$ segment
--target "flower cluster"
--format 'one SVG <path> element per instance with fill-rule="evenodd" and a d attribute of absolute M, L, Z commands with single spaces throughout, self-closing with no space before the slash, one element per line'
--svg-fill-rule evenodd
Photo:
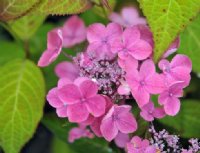
<path fill-rule="evenodd" d="M 40 58 L 38 65 L 42 67 L 48 65 L 54 61 L 58 56 L 62 52 L 68 57 L 70 57 L 71 61 L 64 61 L 56 66 L 55 72 L 59 79 L 57 86 L 49 91 L 47 98 L 50 105 L 55 108 L 58 116 L 66 118 L 71 122 L 78 123 L 79 127 L 71 130 L 69 136 L 70 143 L 81 137 L 86 137 L 93 138 L 92 132 L 99 137 L 103 137 L 108 141 L 114 140 L 119 147 L 127 147 L 128 153 L 134 153 L 136 148 L 144 151 L 152 153 L 156 152 L 156 147 L 149 146 L 150 141 L 142 140 L 138 137 L 133 137 L 130 142 L 129 135 L 137 130 L 137 122 L 132 112 L 132 106 L 126 103 L 127 100 L 132 100 L 132 104 L 136 102 L 141 111 L 140 114 L 146 121 L 152 121 L 156 118 L 161 118 L 167 115 L 174 116 L 180 111 L 180 102 L 179 98 L 182 97 L 183 89 L 190 83 L 190 74 L 192 67 L 191 61 L 187 56 L 178 54 L 174 56 L 171 62 L 166 59 L 171 53 L 175 52 L 179 45 L 179 37 L 174 41 L 165 53 L 159 62 L 158 66 L 160 70 L 156 71 L 156 65 L 152 59 L 154 45 L 151 31 L 147 25 L 145 19 L 140 17 L 135 9 L 131 8 L 124 8 L 121 15 L 114 13 L 110 16 L 111 22 L 106 26 L 100 23 L 95 23 L 86 28 L 83 21 L 77 16 L 73 16 L 68 19 L 62 28 L 54 29 L 48 33 L 48 42 L 47 49 Z M 84 41 L 88 41 L 85 49 L 74 57 L 68 56 L 66 52 L 63 52 L 62 47 L 71 47 Z M 155 108 L 154 103 L 151 99 L 151 95 L 158 95 L 158 102 L 159 106 Z M 90 127 L 91 131 L 85 128 Z"/>

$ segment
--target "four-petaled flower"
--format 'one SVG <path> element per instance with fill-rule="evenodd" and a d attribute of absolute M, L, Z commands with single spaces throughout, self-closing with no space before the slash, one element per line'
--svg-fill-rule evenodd
<path fill-rule="evenodd" d="M 131 106 L 127 105 L 122 105 L 120 106 L 114 105 L 105 116 L 102 121 L 100 126 L 101 132 L 103 136 L 107 141 L 111 141 L 112 140 L 116 137 L 119 132 L 127 134 L 136 131 L 137 127 L 137 123 L 134 117 L 130 111 L 131 110 Z"/>

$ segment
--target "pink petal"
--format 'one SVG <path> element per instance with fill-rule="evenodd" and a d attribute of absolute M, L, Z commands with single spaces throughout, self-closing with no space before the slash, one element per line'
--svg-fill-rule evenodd
<path fill-rule="evenodd" d="M 165 117 L 166 115 L 166 114 L 163 108 L 155 108 L 154 112 L 153 113 L 154 117 L 159 119 Z"/>
<path fill-rule="evenodd" d="M 131 90 L 127 83 L 125 85 L 125 83 L 121 85 L 120 85 L 117 91 L 120 95 L 129 95 L 131 91 Z"/>
<path fill-rule="evenodd" d="M 68 84 L 73 84 L 72 80 L 71 80 L 68 78 L 61 78 L 60 80 L 59 78 L 58 85 L 58 89 L 59 89 Z"/>
<path fill-rule="evenodd" d="M 80 123 L 84 121 L 86 121 L 89 116 L 89 113 L 85 105 L 80 103 L 78 103 L 76 104 L 68 105 L 67 108 L 67 115 L 70 122 L 73 122 Z"/>
<path fill-rule="evenodd" d="M 69 106 L 63 106 L 61 107 L 56 109 L 56 112 L 59 117 L 63 118 L 67 117 L 67 107 Z"/>
<path fill-rule="evenodd" d="M 121 131 L 123 133 L 131 133 L 135 131 L 136 131 L 137 127 L 137 123 L 135 119 L 131 113 L 124 113 L 119 115 L 119 120 L 116 121 L 116 125 L 120 132 Z"/>
<path fill-rule="evenodd" d="M 85 80 L 87 81 L 82 82 L 79 87 L 82 94 L 85 98 L 91 97 L 96 95 L 98 91 L 98 87 L 97 84 L 90 80 Z"/>
<path fill-rule="evenodd" d="M 170 64 L 168 60 L 164 59 L 162 59 L 159 63 L 158 65 L 161 70 L 164 71 L 168 71 L 172 68 L 170 68 Z"/>
<path fill-rule="evenodd" d="M 61 52 L 62 48 L 62 37 L 61 30 L 57 29 L 59 30 L 53 30 L 48 33 L 47 48 L 44 52 L 40 58 L 38 62 L 38 66 L 43 67 L 47 66 L 54 61 L 55 61 L 55 60 Z"/>
<path fill-rule="evenodd" d="M 149 122 L 154 120 L 154 116 L 148 112 L 147 111 L 144 111 L 140 112 L 140 115 L 144 120 L 149 121 Z"/>
<path fill-rule="evenodd" d="M 88 99 L 87 98 L 87 103 L 85 103 L 88 110 L 93 116 L 98 117 L 104 114 L 105 112 L 106 101 L 105 100 L 102 96 L 98 95 L 97 95 L 93 97 L 92 97 Z"/>
<path fill-rule="evenodd" d="M 104 25 L 99 23 L 95 23 L 95 24 L 90 25 L 87 30 L 87 38 L 90 44 L 91 43 L 97 41 L 101 41 L 101 38 L 103 38 L 105 34 L 106 30 L 106 29 Z"/>
<path fill-rule="evenodd" d="M 77 16 L 73 16 L 69 18 L 65 23 L 62 30 L 63 32 L 63 46 L 66 47 L 71 47 L 76 44 L 80 43 L 84 41 L 86 37 L 86 28 L 83 21 Z"/>
<path fill-rule="evenodd" d="M 124 148 L 129 141 L 130 139 L 129 140 L 129 136 L 130 135 L 119 132 L 115 139 L 114 140 L 116 145 L 120 148 Z"/>
<path fill-rule="evenodd" d="M 51 106 L 55 108 L 59 108 L 59 107 L 63 106 L 63 102 L 59 99 L 57 91 L 57 88 L 54 88 L 50 90 L 47 95 L 47 100 Z"/>
<path fill-rule="evenodd" d="M 131 143 L 134 145 L 135 144 L 139 147 L 141 147 L 142 141 L 142 140 L 139 136 L 135 136 L 131 139 Z"/>
<path fill-rule="evenodd" d="M 115 125 L 113 121 L 112 122 L 112 118 L 106 118 L 108 119 L 103 119 L 100 127 L 101 132 L 103 136 L 106 140 L 110 142 L 112 140 L 117 136 L 118 132 L 118 130 Z"/>
<path fill-rule="evenodd" d="M 149 57 L 152 53 L 152 49 L 151 45 L 147 43 L 147 42 L 143 40 L 141 40 L 137 41 L 130 49 L 130 52 L 129 52 L 135 59 L 139 60 L 143 60 Z"/>
<path fill-rule="evenodd" d="M 72 104 L 76 103 L 80 101 L 82 97 L 78 87 L 73 84 L 68 84 L 64 86 L 58 90 L 58 95 L 60 99 L 68 104 Z"/>
<path fill-rule="evenodd" d="M 123 18 L 118 14 L 116 13 L 111 13 L 109 17 L 109 19 L 113 22 L 117 23 L 123 26 L 125 25 Z"/>
<path fill-rule="evenodd" d="M 95 119 L 91 125 L 90 126 L 91 130 L 95 133 L 96 136 L 101 137 L 102 137 L 102 133 L 101 132 L 100 127 L 103 117 L 104 116 L 96 118 Z"/>
<path fill-rule="evenodd" d="M 138 61 L 136 59 L 129 55 L 126 60 L 125 60 L 118 58 L 118 63 L 120 67 L 126 71 L 129 70 L 133 69 L 137 69 L 138 67 Z"/>
<path fill-rule="evenodd" d="M 155 65 L 153 61 L 149 59 L 149 60 L 144 61 L 141 66 L 140 68 L 140 72 L 138 73 L 140 73 L 140 77 L 143 78 L 147 78 L 155 74 Z"/>
<path fill-rule="evenodd" d="M 124 32 L 122 38 L 123 36 L 123 41 L 125 45 L 129 50 L 130 46 L 137 45 L 135 44 L 139 42 L 138 41 L 140 38 L 140 31 L 136 28 L 126 28 L 126 30 Z"/>
<path fill-rule="evenodd" d="M 74 84 L 77 86 L 79 86 L 84 82 L 89 80 L 89 81 L 91 80 L 87 77 L 79 77 L 74 80 Z"/>
<path fill-rule="evenodd" d="M 155 72 L 155 74 L 149 77 L 146 81 L 146 88 L 149 93 L 154 94 L 158 94 L 163 92 L 166 88 L 163 76 L 159 74 L 156 74 Z"/>
<path fill-rule="evenodd" d="M 118 24 L 114 23 L 109 23 L 106 28 L 106 33 L 108 42 L 110 43 L 114 42 L 112 41 L 119 37 L 121 37 L 123 31 L 122 27 Z"/>
<path fill-rule="evenodd" d="M 164 107 L 165 112 L 167 115 L 174 116 L 179 112 L 180 108 L 180 100 L 177 98 L 171 98 L 170 102 L 169 100 L 168 103 L 165 104 Z"/>
<path fill-rule="evenodd" d="M 132 94 L 140 108 L 147 104 L 148 103 L 150 99 L 150 95 L 144 88 L 140 87 L 137 89 L 132 90 Z"/>
<path fill-rule="evenodd" d="M 184 67 L 186 72 L 190 73 L 192 69 L 192 63 L 190 59 L 185 55 L 179 54 L 177 54 L 172 60 L 170 65 L 172 66 L 170 67 L 180 67 L 178 66 L 183 67 Z"/>
<path fill-rule="evenodd" d="M 162 105 L 168 103 L 168 101 L 172 100 L 171 99 L 171 97 L 169 97 L 169 92 L 167 91 L 165 91 L 159 95 L 158 100 L 159 104 Z"/>
<path fill-rule="evenodd" d="M 55 72 L 58 77 L 61 78 L 65 77 L 68 78 L 73 81 L 74 80 L 78 77 L 79 73 L 78 67 L 74 64 L 70 62 L 62 62 L 58 64 L 55 69 Z"/>

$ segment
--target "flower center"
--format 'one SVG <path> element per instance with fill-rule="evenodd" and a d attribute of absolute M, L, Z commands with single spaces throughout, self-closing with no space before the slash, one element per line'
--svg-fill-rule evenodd
<path fill-rule="evenodd" d="M 143 86 L 145 85 L 145 81 L 143 79 L 141 82 L 140 80 L 140 85 Z"/>

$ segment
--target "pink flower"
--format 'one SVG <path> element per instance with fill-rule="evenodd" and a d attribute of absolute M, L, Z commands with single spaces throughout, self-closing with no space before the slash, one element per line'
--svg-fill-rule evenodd
<path fill-rule="evenodd" d="M 125 78 L 131 88 L 131 91 L 133 96 L 138 104 L 140 108 L 142 107 L 149 102 L 150 98 L 150 94 L 158 94 L 163 92 L 165 88 L 162 76 L 156 73 L 155 68 L 155 66 L 152 60 L 151 61 L 150 59 L 143 62 L 140 68 L 140 69 L 139 73 L 138 70 L 132 69 L 128 71 Z"/>
<path fill-rule="evenodd" d="M 139 18 L 138 10 L 136 8 L 130 7 L 126 7 L 122 9 L 121 14 L 120 16 L 118 13 L 112 13 L 109 18 L 110 18 L 111 21 L 119 24 L 125 27 L 129 27 L 135 25 L 142 24 L 146 24 L 146 20 L 144 18 L 140 17 Z"/>
<path fill-rule="evenodd" d="M 179 112 L 180 108 L 180 102 L 179 98 L 183 96 L 183 84 L 182 82 L 178 82 L 176 83 L 175 83 L 168 87 L 169 88 L 164 91 L 164 92 L 160 94 L 158 100 L 159 104 L 164 105 L 164 109 L 166 114 L 173 116 L 175 115 Z"/>
<path fill-rule="evenodd" d="M 128 55 L 128 58 L 127 56 L 126 60 L 119 58 L 118 59 L 118 63 L 120 67 L 126 71 L 127 70 L 133 69 L 137 69 L 138 67 L 138 62 L 135 58 L 130 55 Z"/>
<path fill-rule="evenodd" d="M 67 117 L 67 103 L 64 102 L 60 100 L 60 98 L 58 96 L 58 89 L 56 88 L 54 88 L 50 90 L 47 95 L 47 100 L 52 107 L 56 108 L 56 112 L 58 116 L 63 118 Z"/>
<path fill-rule="evenodd" d="M 86 39 L 86 28 L 83 21 L 77 16 L 73 16 L 69 18 L 65 23 L 62 29 L 63 37 L 63 46 L 69 48 L 67 47 L 71 47 L 82 42 Z"/>
<path fill-rule="evenodd" d="M 38 62 L 38 66 L 43 67 L 47 66 L 53 62 L 54 61 L 55 61 L 58 56 L 61 52 L 62 50 L 62 46 L 63 40 L 62 33 L 60 29 L 55 29 L 49 32 L 48 33 L 47 48 L 43 53 Z"/>
<path fill-rule="evenodd" d="M 150 101 L 149 103 L 145 105 L 141 108 L 142 110 L 140 113 L 141 116 L 147 121 L 153 121 L 155 117 L 156 118 L 163 118 L 165 115 L 165 110 L 164 112 L 163 108 L 155 108 L 153 102 Z"/>
<path fill-rule="evenodd" d="M 192 69 L 192 64 L 190 60 L 187 56 L 179 54 L 177 54 L 172 60 L 171 62 L 170 62 L 165 59 L 161 60 L 159 63 L 159 67 L 163 72 L 164 78 L 165 76 L 166 85 L 169 86 L 175 82 L 180 81 L 184 81 L 184 87 L 188 86 L 191 76 L 190 78 L 190 73 Z"/>
<path fill-rule="evenodd" d="M 114 105 L 105 116 L 102 121 L 100 126 L 101 132 L 103 136 L 107 141 L 111 141 L 112 140 L 116 137 L 119 132 L 127 134 L 136 131 L 137 127 L 137 123 L 134 117 L 130 112 L 131 108 L 131 106 L 126 105 L 122 105 L 120 106 Z"/>
<path fill-rule="evenodd" d="M 83 125 L 79 125 L 79 127 L 75 127 L 73 128 L 69 131 L 68 140 L 71 144 L 72 143 L 76 140 L 82 138 L 91 138 L 89 139 L 94 138 L 93 132 L 92 134 L 91 131 L 85 128 L 87 127 Z"/>
<path fill-rule="evenodd" d="M 60 78 L 67 78 L 73 81 L 74 80 L 79 76 L 79 71 L 78 67 L 74 64 L 70 62 L 62 62 L 60 63 L 56 66 L 55 71 L 56 75 Z"/>
<path fill-rule="evenodd" d="M 111 46 L 114 39 L 121 37 L 122 31 L 122 27 L 115 23 L 111 23 L 107 25 L 107 27 L 106 28 L 103 24 L 97 23 L 95 23 L 88 27 L 87 33 L 87 37 L 89 44 L 87 51 L 91 54 L 95 54 L 95 57 L 99 57 L 100 59 L 105 57 L 110 59 L 114 57 L 114 55 L 111 51 Z"/>
<path fill-rule="evenodd" d="M 118 88 L 117 93 L 118 91 L 119 95 L 130 95 L 131 91 L 131 89 L 127 82 L 124 80 L 120 80 L 121 84 Z"/>
<path fill-rule="evenodd" d="M 150 146 L 149 143 L 149 141 L 145 139 L 143 140 L 139 137 L 138 136 L 134 136 L 131 141 L 132 142 L 127 143 L 127 153 L 156 153 L 156 148 L 154 146 Z"/>
<path fill-rule="evenodd" d="M 70 122 L 75 122 L 79 123 L 85 121 L 89 116 L 89 114 L 93 115 L 94 117 L 98 117 L 105 113 L 105 107 L 106 103 L 104 97 L 101 95 L 97 94 L 98 90 L 98 87 L 93 81 L 80 78 L 78 78 L 72 84 L 68 84 L 64 86 L 58 90 L 58 95 L 61 100 L 66 102 L 68 106 L 67 109 L 67 114 Z"/>
<path fill-rule="evenodd" d="M 130 139 L 128 134 L 126 134 L 119 132 L 115 139 L 114 140 L 115 144 L 120 148 L 125 148 L 127 143 L 131 140 Z"/>
<path fill-rule="evenodd" d="M 140 38 L 140 32 L 138 28 L 136 27 L 131 27 L 133 28 L 128 28 L 124 31 L 122 35 L 122 39 L 118 37 L 113 43 L 112 46 L 112 52 L 114 53 L 118 53 L 118 55 L 122 60 L 127 59 L 129 55 L 138 60 L 143 60 L 147 58 L 151 55 L 152 51 L 152 49 L 151 45 L 147 42 L 141 39 Z"/>

